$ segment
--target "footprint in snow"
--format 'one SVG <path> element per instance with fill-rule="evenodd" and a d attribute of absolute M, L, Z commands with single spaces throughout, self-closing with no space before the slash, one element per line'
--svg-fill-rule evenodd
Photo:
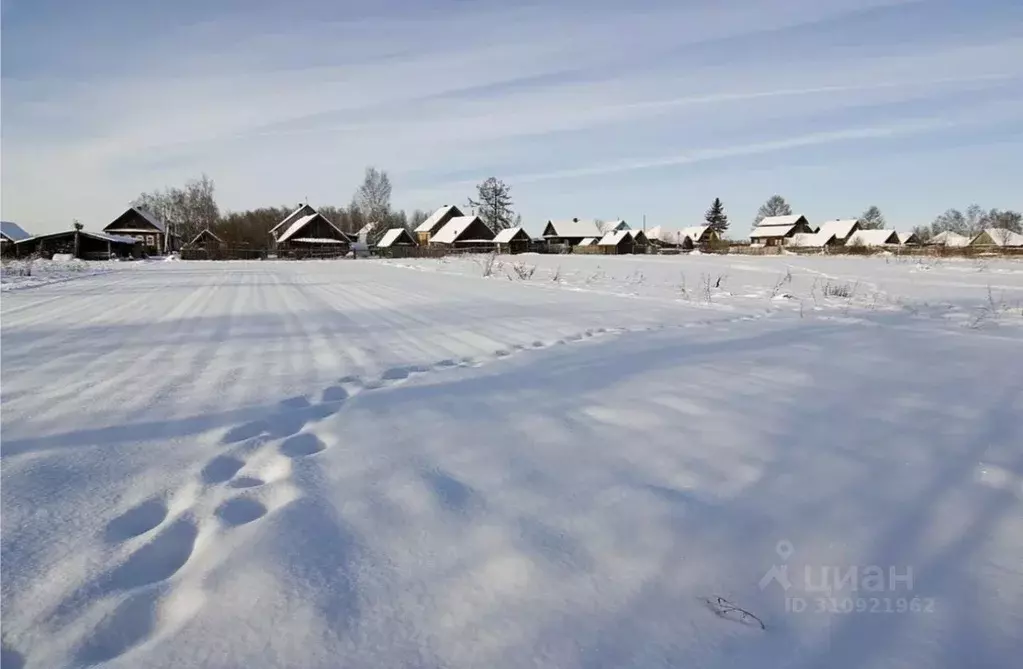
<path fill-rule="evenodd" d="M 138 549 L 122 564 L 100 579 L 100 587 L 106 591 L 119 591 L 128 590 L 167 580 L 179 571 L 191 557 L 198 534 L 198 529 L 193 521 L 184 517 L 176 521 L 161 532 L 151 541 Z"/>
<path fill-rule="evenodd" d="M 119 657 L 144 641 L 151 636 L 156 627 L 160 593 L 152 590 L 147 590 L 128 597 L 100 622 L 89 638 L 84 641 L 75 654 L 77 662 L 84 665 L 99 664 Z M 2 668 L 7 669 L 6 657 Z"/>
<path fill-rule="evenodd" d="M 165 502 L 160 499 L 150 499 L 131 508 L 108 523 L 104 532 L 105 539 L 109 543 L 119 543 L 146 533 L 160 525 L 167 516 L 168 510 Z"/>
<path fill-rule="evenodd" d="M 233 488 L 240 489 L 258 487 L 264 485 L 265 481 L 257 477 L 243 476 L 231 480 L 228 485 Z"/>
<path fill-rule="evenodd" d="M 285 455 L 292 458 L 299 458 L 314 455 L 326 449 L 326 444 L 315 435 L 310 433 L 302 433 L 290 437 L 281 444 L 280 451 Z"/>
<path fill-rule="evenodd" d="M 232 526 L 238 526 L 252 522 L 266 515 L 267 507 L 257 500 L 242 497 L 226 501 L 215 510 L 215 515 L 226 524 Z"/>
<path fill-rule="evenodd" d="M 338 385 L 329 387 L 324 390 L 321 397 L 322 401 L 331 403 L 342 402 L 349 398 L 349 392 L 343 387 Z"/>
<path fill-rule="evenodd" d="M 213 484 L 225 482 L 233 478 L 245 463 L 239 459 L 229 456 L 222 455 L 216 457 L 207 464 L 203 469 L 200 474 L 203 483 L 208 484 Z"/>

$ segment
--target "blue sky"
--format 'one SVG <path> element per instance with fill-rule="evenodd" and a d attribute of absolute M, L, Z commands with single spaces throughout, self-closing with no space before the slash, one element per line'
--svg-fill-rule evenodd
<path fill-rule="evenodd" d="M 735 237 L 745 234 L 759 204 L 776 192 L 813 220 L 853 216 L 875 203 L 893 226 L 903 228 L 927 221 L 950 206 L 1023 207 L 1023 4 L 1017 0 L 710 0 L 513 2 L 453 0 L 134 1 L 4 0 L 2 7 L 2 216 L 38 232 L 64 228 L 75 218 L 100 228 L 142 191 L 178 184 L 204 171 L 214 178 L 223 210 L 292 203 L 345 204 L 369 164 L 391 172 L 396 207 L 429 209 L 466 199 L 476 182 L 494 174 L 508 182 L 527 228 L 537 233 L 544 219 L 572 217 L 623 218 L 634 224 L 689 225 L 699 221 L 713 197 L 724 199 Z"/>

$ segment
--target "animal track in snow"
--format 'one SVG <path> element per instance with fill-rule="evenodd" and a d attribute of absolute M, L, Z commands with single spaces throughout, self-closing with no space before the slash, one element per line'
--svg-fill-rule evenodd
<path fill-rule="evenodd" d="M 242 489 L 258 487 L 264 485 L 265 481 L 257 477 L 245 476 L 234 478 L 228 483 L 229 487 Z"/>
<path fill-rule="evenodd" d="M 150 541 L 131 554 L 128 559 L 101 579 L 104 591 L 128 590 L 163 581 L 172 577 L 185 565 L 192 554 L 199 531 L 192 519 L 182 518 L 172 523 Z"/>
<path fill-rule="evenodd" d="M 237 526 L 252 522 L 264 516 L 268 511 L 265 505 L 254 499 L 242 497 L 225 501 L 216 509 L 215 515 L 228 525 Z"/>
<path fill-rule="evenodd" d="M 234 457 L 225 455 L 221 455 L 214 458 L 205 466 L 200 474 L 203 483 L 209 484 L 222 483 L 231 479 L 244 466 L 244 462 Z"/>
<path fill-rule="evenodd" d="M 284 441 L 280 446 L 281 453 L 290 457 L 295 458 L 310 456 L 320 452 L 326 449 L 326 446 L 316 435 L 309 433 L 301 433 L 293 436 Z"/>
<path fill-rule="evenodd" d="M 165 501 L 161 499 L 150 499 L 133 507 L 108 523 L 105 529 L 104 536 L 108 543 L 118 543 L 145 534 L 160 525 L 167 516 L 168 510 Z"/>
<path fill-rule="evenodd" d="M 112 613 L 104 618 L 90 636 L 78 649 L 75 655 L 78 662 L 87 665 L 97 664 L 111 660 L 122 655 L 148 638 L 156 628 L 158 603 L 160 592 L 147 590 L 131 595 L 118 605 Z"/>

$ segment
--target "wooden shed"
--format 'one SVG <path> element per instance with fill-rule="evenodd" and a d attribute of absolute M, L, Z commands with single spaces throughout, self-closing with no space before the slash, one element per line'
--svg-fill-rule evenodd
<path fill-rule="evenodd" d="M 386 231 L 383 236 L 375 247 L 379 255 L 387 257 L 407 257 L 418 245 L 416 240 L 409 231 L 404 228 L 393 228 Z"/>
<path fill-rule="evenodd" d="M 520 227 L 512 227 L 500 231 L 495 235 L 494 240 L 498 253 L 516 254 L 530 251 L 531 237 Z"/>

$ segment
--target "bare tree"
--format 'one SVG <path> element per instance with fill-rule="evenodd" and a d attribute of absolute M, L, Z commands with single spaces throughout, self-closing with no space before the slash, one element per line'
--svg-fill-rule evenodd
<path fill-rule="evenodd" d="M 775 216 L 782 216 L 791 215 L 792 211 L 791 207 L 783 197 L 777 194 L 772 196 L 760 207 L 754 221 L 754 227 L 760 223 L 765 218 Z"/>
<path fill-rule="evenodd" d="M 187 239 L 194 237 L 204 228 L 213 228 L 221 218 L 215 196 L 215 183 L 205 173 L 200 178 L 188 181 L 183 188 L 171 187 L 163 190 L 140 194 L 131 204 L 146 210 L 170 226 L 173 232 Z"/>
<path fill-rule="evenodd" d="M 476 201 L 469 197 L 468 205 L 492 230 L 496 231 L 512 227 L 516 219 L 512 207 L 512 199 L 510 195 L 510 187 L 493 176 L 476 186 L 478 194 Z"/>
<path fill-rule="evenodd" d="M 355 193 L 353 202 L 366 221 L 382 222 L 390 211 L 392 188 L 389 176 L 386 172 L 371 166 L 366 168 L 364 180 Z"/>
<path fill-rule="evenodd" d="M 886 226 L 886 221 L 880 209 L 876 206 L 872 205 L 866 210 L 861 215 L 859 219 L 861 229 L 882 229 Z"/>

